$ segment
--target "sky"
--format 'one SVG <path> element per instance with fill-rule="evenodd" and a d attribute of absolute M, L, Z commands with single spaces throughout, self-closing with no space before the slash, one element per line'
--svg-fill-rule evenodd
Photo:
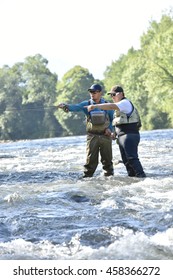
<path fill-rule="evenodd" d="M 47 66 L 50 71 L 57 74 L 60 80 L 65 73 L 75 66 L 78 65 L 88 69 L 95 79 L 102 79 L 107 66 L 110 66 L 112 62 L 118 59 L 122 54 L 126 54 L 128 50 L 132 47 L 136 49 L 140 49 L 140 38 L 148 29 L 152 20 L 160 21 L 162 14 L 168 12 L 173 6 L 173 0 L 0 0 L 0 68 L 4 65 L 13 66 L 15 63 L 24 61 L 26 57 L 40 54 L 49 61 Z"/>

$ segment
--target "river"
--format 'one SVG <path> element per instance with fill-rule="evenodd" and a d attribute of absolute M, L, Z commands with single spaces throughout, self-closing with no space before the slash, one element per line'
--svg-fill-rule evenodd
<path fill-rule="evenodd" d="M 166 130 L 141 131 L 141 141 L 139 147 L 139 156 L 147 177 L 142 179 L 128 177 L 123 164 L 119 162 L 120 158 L 118 147 L 114 140 L 113 144 L 114 164 L 115 172 L 114 176 L 104 178 L 101 163 L 93 178 L 80 179 L 85 161 L 86 136 L 56 138 L 50 139 L 30 140 L 0 143 L 0 260 L 7 260 L 97 260 L 173 260 L 173 129 Z"/>

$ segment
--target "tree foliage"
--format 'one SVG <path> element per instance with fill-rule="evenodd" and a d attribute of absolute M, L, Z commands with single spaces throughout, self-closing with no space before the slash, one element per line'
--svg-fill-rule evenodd
<path fill-rule="evenodd" d="M 94 79 L 87 69 L 80 66 L 75 66 L 75 67 L 68 71 L 64 76 L 62 80 L 62 81 L 57 84 L 57 93 L 58 95 L 57 100 L 57 104 L 62 103 L 73 104 L 77 104 L 85 100 L 89 100 L 89 95 L 87 89 L 94 83 Z M 65 113 L 61 111 L 63 110 L 58 110 L 56 114 L 58 120 L 61 125 L 64 129 L 64 135 L 71 135 L 73 134 L 80 135 L 84 134 L 86 130 L 85 121 L 85 117 L 83 113 L 84 112 L 73 112 Z"/>
<path fill-rule="evenodd" d="M 106 92 L 115 84 L 121 84 L 124 88 L 126 97 L 130 99 L 138 109 L 142 120 L 142 129 L 152 129 L 169 128 L 173 127 L 173 112 L 172 108 L 173 100 L 173 21 L 172 10 L 168 14 L 164 14 L 159 22 L 151 21 L 148 30 L 141 37 L 141 47 L 137 50 L 130 48 L 127 53 L 122 55 L 109 66 L 105 69 L 103 81 L 95 80 L 92 74 L 87 69 L 80 66 L 76 66 L 69 70 L 63 77 L 61 81 L 57 81 L 57 75 L 48 69 L 48 61 L 39 54 L 27 57 L 24 62 L 18 62 L 11 68 L 6 65 L 0 69 L 0 139 L 7 140 L 26 139 L 54 137 L 65 135 L 80 135 L 85 134 L 85 115 L 81 112 L 72 112 L 67 114 L 60 110 L 56 110 L 53 105 L 61 103 L 74 104 L 80 103 L 84 100 L 90 100 L 87 89 L 94 83 L 100 83 Z M 108 101 L 112 101 L 111 97 L 107 96 Z"/>
<path fill-rule="evenodd" d="M 51 73 L 47 67 L 47 61 L 39 54 L 33 57 L 27 57 L 24 63 L 17 63 L 11 68 L 4 66 L 0 71 L 0 135 L 1 139 L 10 139 L 14 140 L 18 139 L 51 137 L 60 135 L 62 131 L 61 127 L 54 115 L 53 107 L 50 107 L 54 104 L 56 97 L 56 92 L 57 76 Z"/>
<path fill-rule="evenodd" d="M 145 87 L 149 94 L 150 103 L 149 105 L 149 115 L 152 114 L 153 109 L 161 114 L 163 113 L 164 116 L 168 116 L 163 118 L 163 123 L 160 123 L 160 126 L 165 128 L 173 126 L 173 112 L 172 108 L 173 100 L 173 19 L 166 15 L 164 15 L 159 23 L 155 22 L 156 21 L 152 22 L 149 32 L 141 38 L 143 53 L 146 61 L 147 69 L 144 76 L 145 80 Z M 149 119 L 148 122 L 153 121 Z M 145 41 L 147 42 L 145 45 Z"/>
<path fill-rule="evenodd" d="M 143 34 L 141 38 L 141 48 L 135 51 L 132 47 L 127 54 L 122 56 L 110 66 L 106 69 L 104 82 L 108 91 L 113 84 L 121 84 L 124 88 L 127 97 L 131 99 L 137 107 L 141 115 L 143 125 L 143 129 L 148 129 L 167 128 L 173 126 L 173 112 L 172 108 L 173 100 L 173 20 L 170 11 L 170 15 L 163 15 L 160 22 L 152 21 L 146 34 Z"/>

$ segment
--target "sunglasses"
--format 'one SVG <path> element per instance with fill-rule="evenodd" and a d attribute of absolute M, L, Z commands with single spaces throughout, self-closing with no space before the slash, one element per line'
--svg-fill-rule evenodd
<path fill-rule="evenodd" d="M 113 97 L 114 95 L 114 97 L 120 94 L 120 92 L 116 92 L 118 93 L 111 93 L 111 97 Z"/>
<path fill-rule="evenodd" d="M 93 94 L 94 94 L 101 92 L 97 90 L 95 91 L 90 90 L 89 92 Z"/>

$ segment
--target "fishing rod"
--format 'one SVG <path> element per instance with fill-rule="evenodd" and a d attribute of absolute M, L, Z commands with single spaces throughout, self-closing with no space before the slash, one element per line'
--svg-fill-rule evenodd
<path fill-rule="evenodd" d="M 52 106 L 43 107 L 39 107 L 33 108 L 35 107 L 31 108 L 33 107 L 29 108 L 14 108 L 12 107 L 5 110 L 1 109 L 0 110 L 1 111 L 5 112 L 8 111 L 41 111 L 53 109 L 58 109 L 58 106 L 56 106 L 52 105 Z"/>
<path fill-rule="evenodd" d="M 7 110 L 7 112 L 10 111 L 39 111 L 53 109 L 59 109 L 59 108 L 64 110 L 66 112 L 70 111 L 68 110 L 68 106 L 66 104 L 62 103 L 58 105 L 54 105 L 45 107 L 39 107 L 33 108 L 35 107 L 31 108 L 33 107 L 29 108 L 17 108 L 19 109 L 15 108 L 11 107 L 12 108 L 8 107 L 10 108 L 3 110 L 4 109 L 0 109 L 0 111 L 6 112 Z"/>

